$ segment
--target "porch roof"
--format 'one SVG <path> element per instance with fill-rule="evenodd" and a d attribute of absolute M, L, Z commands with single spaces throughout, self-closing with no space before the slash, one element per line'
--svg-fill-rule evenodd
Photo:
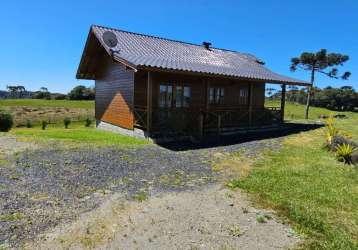
<path fill-rule="evenodd" d="M 282 83 L 294 85 L 309 86 L 308 82 L 281 75 L 273 72 L 263 65 L 262 61 L 251 54 L 216 48 L 205 48 L 204 46 L 168 39 L 109 28 L 93 25 L 90 30 L 85 49 L 76 76 L 79 79 L 94 79 L 92 72 L 88 72 L 88 64 L 95 59 L 90 56 L 88 45 L 90 39 L 96 38 L 101 46 L 111 55 L 112 53 L 110 49 L 102 40 L 102 34 L 106 31 L 110 31 L 114 33 L 118 40 L 118 45 L 112 50 L 119 51 L 113 54 L 113 59 L 126 65 L 134 69 L 147 68 L 153 68 L 161 70 L 170 70 L 200 74 L 244 79 L 261 81 L 271 83 Z"/>

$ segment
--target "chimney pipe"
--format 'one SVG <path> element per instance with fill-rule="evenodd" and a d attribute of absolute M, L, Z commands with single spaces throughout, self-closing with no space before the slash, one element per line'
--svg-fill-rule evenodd
<path fill-rule="evenodd" d="M 210 46 L 213 45 L 209 42 L 205 42 L 205 41 L 202 43 L 204 47 L 208 50 L 210 50 Z"/>

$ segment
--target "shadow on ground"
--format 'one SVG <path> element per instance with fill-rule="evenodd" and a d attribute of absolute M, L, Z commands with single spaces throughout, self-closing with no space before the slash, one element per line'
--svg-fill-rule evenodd
<path fill-rule="evenodd" d="M 286 123 L 285 125 L 278 128 L 274 128 L 262 130 L 252 131 L 243 131 L 237 134 L 231 135 L 220 136 L 214 135 L 209 136 L 199 142 L 193 142 L 188 140 L 184 141 L 157 143 L 161 147 L 174 151 L 181 151 L 210 148 L 221 146 L 226 146 L 243 143 L 247 142 L 281 137 L 299 133 L 316 129 L 320 128 L 324 126 L 323 124 L 318 124 L 310 123 L 312 124 L 296 123 Z"/>

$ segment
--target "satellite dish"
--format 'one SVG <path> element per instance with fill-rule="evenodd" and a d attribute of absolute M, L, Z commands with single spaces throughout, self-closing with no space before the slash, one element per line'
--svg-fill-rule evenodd
<path fill-rule="evenodd" d="M 102 36 L 102 38 L 104 42 L 109 48 L 113 48 L 117 46 L 118 42 L 116 35 L 114 33 L 110 31 L 105 31 Z"/>

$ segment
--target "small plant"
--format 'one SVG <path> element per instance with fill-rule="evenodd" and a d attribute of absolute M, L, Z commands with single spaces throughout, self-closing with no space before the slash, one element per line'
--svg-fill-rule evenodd
<path fill-rule="evenodd" d="M 63 120 L 65 128 L 67 129 L 71 123 L 71 119 L 69 117 L 65 117 L 67 118 L 63 118 L 65 119 Z"/>
<path fill-rule="evenodd" d="M 142 202 L 148 199 L 148 194 L 146 192 L 142 191 L 138 193 L 133 196 L 134 199 L 140 202 Z"/>
<path fill-rule="evenodd" d="M 0 131 L 3 132 L 7 132 L 12 128 L 13 124 L 13 118 L 11 114 L 3 111 L 0 111 Z"/>
<path fill-rule="evenodd" d="M 267 221 L 265 217 L 261 215 L 260 215 L 256 217 L 257 222 L 262 223 L 266 223 Z"/>
<path fill-rule="evenodd" d="M 335 128 L 334 124 L 334 120 L 333 115 L 330 115 L 328 119 L 327 118 L 326 127 L 326 141 L 328 148 L 332 143 L 332 141 L 335 135 L 336 136 L 338 134 L 338 130 Z"/>
<path fill-rule="evenodd" d="M 92 123 L 92 120 L 89 118 L 88 117 L 85 121 L 85 127 L 90 127 Z"/>
<path fill-rule="evenodd" d="M 341 144 L 336 147 L 336 156 L 338 160 L 343 162 L 346 164 L 352 164 L 352 159 L 351 157 L 353 153 L 354 152 L 358 149 L 348 144 Z"/>
<path fill-rule="evenodd" d="M 42 120 L 41 125 L 42 130 L 45 130 L 48 124 L 48 122 L 44 120 Z"/>
<path fill-rule="evenodd" d="M 245 233 L 241 231 L 239 227 L 231 227 L 230 229 L 229 227 L 229 231 L 230 235 L 231 235 L 235 237 L 239 237 L 243 235 Z"/>
<path fill-rule="evenodd" d="M 31 121 L 29 120 L 27 120 L 26 123 L 26 127 L 28 128 L 32 128 L 33 126 Z"/>
<path fill-rule="evenodd" d="M 240 185 L 240 181 L 235 179 L 231 179 L 233 180 L 228 181 L 226 184 L 227 187 L 231 189 L 235 189 L 239 187 Z"/>

